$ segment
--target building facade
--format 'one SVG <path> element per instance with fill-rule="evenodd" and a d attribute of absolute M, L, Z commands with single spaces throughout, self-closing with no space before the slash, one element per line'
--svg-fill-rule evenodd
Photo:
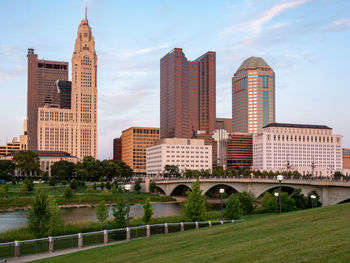
<path fill-rule="evenodd" d="M 113 159 L 120 161 L 122 161 L 122 137 L 118 138 L 115 138 L 113 141 Z"/>
<path fill-rule="evenodd" d="M 252 134 L 248 133 L 231 133 L 230 138 L 227 144 L 227 167 L 235 168 L 240 167 L 246 167 L 250 168 L 253 164 L 253 138 Z"/>
<path fill-rule="evenodd" d="M 194 61 L 188 61 L 181 48 L 175 48 L 166 55 L 160 60 L 160 138 L 191 138 L 194 130 L 203 130 L 209 132 L 215 130 L 216 107 L 216 52 L 208 52 L 203 55 Z"/>
<path fill-rule="evenodd" d="M 70 89 L 68 83 L 57 83 L 56 92 L 60 95 L 56 98 L 58 107 L 52 107 L 50 103 L 38 108 L 37 149 L 45 151 L 64 151 L 81 159 L 86 156 L 91 156 L 97 159 L 97 58 L 95 50 L 95 44 L 91 29 L 88 23 L 87 16 L 81 22 L 78 28 L 77 37 L 72 58 L 72 73 L 71 94 L 69 94 Z M 70 109 L 68 101 L 71 96 Z"/>
<path fill-rule="evenodd" d="M 59 102 L 57 89 L 54 84 L 58 80 L 68 81 L 68 62 L 64 62 L 44 60 L 39 60 L 38 55 L 34 53 L 34 49 L 30 48 L 29 47 L 27 56 L 28 60 L 28 79 L 27 102 L 28 137 L 28 150 L 38 150 L 38 140 L 37 136 L 38 132 L 38 111 L 39 107 L 43 107 L 45 105 L 50 105 L 50 107 L 59 107 Z"/>
<path fill-rule="evenodd" d="M 271 67 L 261 58 L 257 57 L 250 57 L 243 62 L 232 78 L 232 132 L 257 133 L 267 124 L 275 122 L 275 74 Z"/>
<path fill-rule="evenodd" d="M 203 139 L 198 139 L 170 138 L 172 139 L 161 139 L 158 144 L 152 147 L 147 148 L 146 153 L 146 163 L 147 175 L 157 175 L 165 173 L 165 165 L 176 165 L 183 174 L 187 170 L 212 170 L 212 148 L 210 145 L 206 145 Z"/>
<path fill-rule="evenodd" d="M 260 133 L 253 136 L 253 169 L 263 171 L 281 171 L 296 170 L 305 175 L 309 174 L 315 176 L 330 176 L 336 171 L 342 171 L 342 136 L 332 134 L 332 129 L 326 126 L 322 125 L 287 124 L 279 123 L 272 123 L 265 126 Z"/>
<path fill-rule="evenodd" d="M 216 118 L 216 130 L 223 129 L 227 131 L 228 133 L 232 133 L 232 118 Z"/>
<path fill-rule="evenodd" d="M 160 138 L 160 128 L 140 127 L 132 127 L 127 129 L 122 132 L 122 161 L 124 162 L 132 168 L 135 174 L 141 175 L 146 173 L 146 148 L 153 146 Z"/>
<path fill-rule="evenodd" d="M 342 153 L 342 159 L 343 157 L 342 161 L 343 169 L 350 169 L 350 148 L 343 148 Z"/>

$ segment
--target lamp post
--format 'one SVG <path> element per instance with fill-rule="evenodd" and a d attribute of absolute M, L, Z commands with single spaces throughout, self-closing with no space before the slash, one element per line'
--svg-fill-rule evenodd
<path fill-rule="evenodd" d="M 221 220 L 223 220 L 223 194 L 225 191 L 225 189 L 221 188 L 219 189 L 221 200 Z"/>
<path fill-rule="evenodd" d="M 277 192 L 274 193 L 275 199 L 275 208 L 277 214 L 277 198 L 279 195 L 279 193 Z"/>
<path fill-rule="evenodd" d="M 282 206 L 281 191 L 281 183 L 284 178 L 283 175 L 279 175 L 278 174 L 277 179 L 279 182 L 279 193 L 280 209 L 280 214 L 282 211 Z"/>
<path fill-rule="evenodd" d="M 314 195 L 309 196 L 311 197 L 312 203 L 312 208 L 314 208 L 314 201 L 316 198 L 316 196 Z"/>
<path fill-rule="evenodd" d="M 126 197 L 127 211 L 127 221 L 126 223 L 128 228 L 129 226 L 129 192 L 131 188 L 131 185 L 129 184 L 125 184 L 124 188 L 125 188 L 126 193 Z"/>

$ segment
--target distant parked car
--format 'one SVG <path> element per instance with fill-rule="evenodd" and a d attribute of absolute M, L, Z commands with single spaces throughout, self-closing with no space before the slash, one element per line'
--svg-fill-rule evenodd
<path fill-rule="evenodd" d="M 6 181 L 4 179 L 0 179 L 0 184 L 6 184 Z"/>

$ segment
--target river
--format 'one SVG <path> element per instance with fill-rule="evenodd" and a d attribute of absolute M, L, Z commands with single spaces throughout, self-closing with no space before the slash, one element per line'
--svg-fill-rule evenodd
<path fill-rule="evenodd" d="M 83 207 L 81 208 L 62 208 L 62 215 L 65 223 L 73 223 L 87 221 L 97 221 L 95 209 L 94 207 Z M 21 227 L 26 225 L 27 221 L 26 214 L 26 210 L 17 210 L 19 211 L 3 212 L 0 213 L 0 232 L 7 231 L 5 230 Z M 180 203 L 153 203 L 152 206 L 154 214 L 153 217 L 160 217 L 175 216 L 180 215 Z M 141 204 L 130 205 L 130 217 L 143 217 L 143 208 Z M 112 215 L 112 206 L 109 206 L 109 212 L 110 218 Z"/>

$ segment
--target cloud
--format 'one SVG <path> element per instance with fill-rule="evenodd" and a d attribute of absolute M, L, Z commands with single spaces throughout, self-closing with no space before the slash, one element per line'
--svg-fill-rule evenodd
<path fill-rule="evenodd" d="M 169 48 L 169 44 L 163 44 L 163 45 L 152 47 L 143 48 L 134 50 L 126 50 L 121 53 L 122 58 L 127 59 L 131 58 L 136 56 L 149 54 L 154 52 L 168 48 Z"/>
<path fill-rule="evenodd" d="M 346 30 L 350 29 L 350 19 L 344 19 L 346 18 L 338 20 L 332 22 L 332 24 L 330 26 L 326 27 L 326 30 L 331 31 L 335 31 Z"/>
<path fill-rule="evenodd" d="M 221 37 L 225 37 L 230 35 L 238 31 L 244 30 L 244 31 L 248 30 L 251 34 L 257 35 L 261 33 L 263 25 L 270 21 L 277 16 L 286 11 L 306 3 L 311 0 L 295 0 L 293 1 L 289 1 L 280 3 L 265 11 L 255 18 L 241 23 L 240 24 L 231 26 L 224 29 L 220 34 Z"/>

